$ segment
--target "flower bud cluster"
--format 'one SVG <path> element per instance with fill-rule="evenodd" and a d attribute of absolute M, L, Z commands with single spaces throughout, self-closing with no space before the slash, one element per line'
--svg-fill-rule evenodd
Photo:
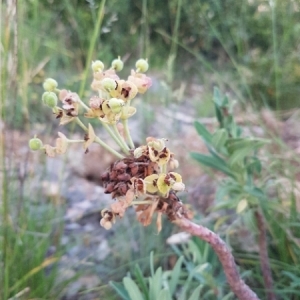
<path fill-rule="evenodd" d="M 121 120 L 125 120 L 136 114 L 136 108 L 130 105 L 130 101 L 136 97 L 138 93 L 145 93 L 152 84 L 151 79 L 141 72 L 147 70 L 147 68 L 141 68 L 140 73 L 133 70 L 127 80 L 120 79 L 116 72 L 122 70 L 123 66 L 123 62 L 119 59 L 117 59 L 112 62 L 112 66 L 109 70 L 104 70 L 104 65 L 97 61 L 93 63 L 92 68 L 94 72 L 93 75 L 93 81 L 90 87 L 95 91 L 97 91 L 99 96 L 93 96 L 90 100 L 90 108 L 84 116 L 88 118 L 99 118 L 102 122 L 113 125 L 117 123 Z M 143 61 L 148 65 L 145 59 L 139 61 Z M 96 105 L 95 97 L 98 97 Z"/>

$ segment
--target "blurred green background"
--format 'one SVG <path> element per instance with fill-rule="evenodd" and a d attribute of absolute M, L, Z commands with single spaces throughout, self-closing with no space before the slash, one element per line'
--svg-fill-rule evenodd
<path fill-rule="evenodd" d="M 23 177 L 19 162 L 12 153 L 15 143 L 12 132 L 18 130 L 22 147 L 37 129 L 46 136 L 57 127 L 49 111 L 41 105 L 42 83 L 46 77 L 53 77 L 63 86 L 83 96 L 89 95 L 91 78 L 90 65 L 92 60 L 100 59 L 108 66 L 114 58 L 120 55 L 126 64 L 122 74 L 127 74 L 138 58 L 148 58 L 150 65 L 149 75 L 154 77 L 153 91 L 146 98 L 146 104 L 172 108 L 172 103 L 187 105 L 194 111 L 194 118 L 213 116 L 212 95 L 213 87 L 217 86 L 239 102 L 239 107 L 257 112 L 268 107 L 281 116 L 298 108 L 300 87 L 300 2 L 296 0 L 225 0 L 167 0 L 112 0 L 108 1 L 78 0 L 14 0 L 1 2 L 1 171 L 2 190 L 1 195 L 1 297 L 5 300 L 30 286 L 31 291 L 15 299 L 119 299 L 108 285 L 109 280 L 120 280 L 139 262 L 144 274 L 149 275 L 149 252 L 155 250 L 155 266 L 162 265 L 166 270 L 174 265 L 171 260 L 184 252 L 189 258 L 188 262 L 194 266 L 203 262 L 203 257 L 214 256 L 200 243 L 194 240 L 184 249 L 173 247 L 165 248 L 165 239 L 174 230 L 168 225 L 159 236 L 153 236 L 154 229 L 143 229 L 137 223 L 133 229 L 126 229 L 126 235 L 117 232 L 109 242 L 113 253 L 107 262 L 93 269 L 100 279 L 98 286 L 89 292 L 88 288 L 69 298 L 65 294 L 65 287 L 76 281 L 80 272 L 59 283 L 56 279 L 59 272 L 59 265 L 49 259 L 49 247 L 57 246 L 57 261 L 67 250 L 59 242 L 64 226 L 62 209 L 45 198 L 40 189 L 26 189 L 32 179 L 30 175 Z M 287 272 L 284 276 L 279 272 L 276 277 L 282 279 L 278 288 L 282 290 L 279 299 L 300 299 L 294 292 L 294 287 L 299 287 L 300 275 L 294 275 L 298 260 L 288 247 L 286 236 L 292 226 L 299 227 L 299 223 L 284 223 L 278 238 L 287 248 L 288 255 L 274 250 L 273 263 Z M 217 261 L 214 257 L 207 273 L 192 285 L 196 287 L 199 280 L 205 283 L 202 299 L 235 299 L 229 292 Z M 239 252 L 242 271 L 251 268 L 254 273 L 252 283 L 259 294 L 263 295 L 263 286 L 256 257 Z M 123 257 L 118 251 L 121 236 L 124 243 L 130 238 L 142 240 L 143 249 L 137 254 L 129 247 Z M 144 113 L 143 129 L 154 121 L 152 114 Z M 283 166 L 289 169 L 290 183 L 294 184 L 295 165 Z M 182 269 L 183 285 L 192 267 L 187 264 Z M 21 162 L 27 160 L 28 152 L 24 151 L 19 158 Z M 39 172 L 43 173 L 46 168 L 40 160 Z M 197 251 L 204 252 L 202 258 L 195 259 Z M 197 92 L 196 85 L 202 93 L 200 98 Z M 216 279 L 206 274 L 216 274 Z M 40 129 L 40 124 L 47 124 Z M 298 238 L 295 243 L 299 246 Z"/>

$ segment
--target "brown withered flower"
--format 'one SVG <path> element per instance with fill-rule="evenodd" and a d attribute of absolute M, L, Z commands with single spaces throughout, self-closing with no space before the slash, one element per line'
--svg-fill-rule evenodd
<path fill-rule="evenodd" d="M 116 162 L 110 166 L 109 170 L 102 175 L 102 179 L 105 189 L 105 193 L 110 193 L 116 202 L 110 207 L 116 216 L 122 217 L 127 209 L 136 203 L 137 220 L 145 226 L 149 225 L 152 221 L 154 214 L 157 214 L 156 224 L 159 232 L 161 230 L 162 224 L 162 214 L 166 214 L 170 218 L 174 218 L 176 214 L 180 213 L 188 217 L 188 211 L 179 200 L 175 192 L 182 191 L 186 188 L 182 182 L 180 174 L 173 172 L 163 173 L 161 167 L 162 164 L 160 155 L 167 152 L 167 161 L 164 157 L 163 165 L 167 164 L 168 160 L 171 156 L 171 152 L 165 145 L 165 140 L 151 138 L 147 140 L 148 145 L 144 145 L 132 150 L 130 156 Z M 172 160 L 175 161 L 174 154 L 172 154 Z"/>

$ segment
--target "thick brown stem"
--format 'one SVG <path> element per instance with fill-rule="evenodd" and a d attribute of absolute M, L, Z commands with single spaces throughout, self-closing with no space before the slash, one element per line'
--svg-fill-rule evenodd
<path fill-rule="evenodd" d="M 238 271 L 233 256 L 223 240 L 216 234 L 204 226 L 198 225 L 183 217 L 178 217 L 172 220 L 175 224 L 182 228 L 185 231 L 209 243 L 216 253 L 222 265 L 229 285 L 231 289 L 239 300 L 257 300 L 259 299 L 255 293 L 251 290 L 249 286 L 245 284 Z"/>
<path fill-rule="evenodd" d="M 256 220 L 259 233 L 259 253 L 261 268 L 265 286 L 267 297 L 268 300 L 276 300 L 276 297 L 273 291 L 273 282 L 271 270 L 269 261 L 266 236 L 267 236 L 266 228 L 265 224 L 264 217 L 261 212 L 257 210 L 255 213 Z"/>

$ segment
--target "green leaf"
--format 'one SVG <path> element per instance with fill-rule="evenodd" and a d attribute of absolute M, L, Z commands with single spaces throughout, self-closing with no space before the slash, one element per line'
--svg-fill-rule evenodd
<path fill-rule="evenodd" d="M 222 129 L 224 126 L 223 117 L 221 109 L 215 104 L 215 111 L 218 122 L 219 122 L 219 125 Z"/>
<path fill-rule="evenodd" d="M 255 174 L 259 175 L 261 173 L 262 167 L 261 163 L 259 159 L 255 157 L 251 157 L 247 163 L 247 170 L 249 174 Z"/>
<path fill-rule="evenodd" d="M 254 187 L 244 186 L 244 191 L 251 195 L 251 196 L 255 196 L 253 197 L 260 199 L 264 199 L 266 197 L 264 192 L 260 188 Z"/>
<path fill-rule="evenodd" d="M 154 276 L 154 256 L 153 251 L 151 251 L 150 256 L 150 266 L 151 276 Z"/>
<path fill-rule="evenodd" d="M 184 257 L 182 256 L 180 256 L 175 265 L 172 271 L 171 276 L 170 282 L 169 285 L 172 296 L 174 293 L 179 280 L 181 272 L 181 268 Z"/>
<path fill-rule="evenodd" d="M 202 137 L 204 141 L 210 144 L 211 142 L 212 136 L 210 132 L 208 131 L 204 125 L 197 121 L 195 121 L 194 124 L 196 130 L 198 134 Z"/>
<path fill-rule="evenodd" d="M 242 148 L 249 148 L 253 150 L 253 151 L 258 149 L 263 146 L 267 143 L 269 143 L 269 140 L 257 138 L 253 138 L 252 137 L 248 138 L 236 138 L 228 139 L 226 145 L 229 153 L 233 153 L 233 152 Z"/>
<path fill-rule="evenodd" d="M 242 168 L 244 165 L 244 160 L 247 156 L 251 154 L 252 150 L 251 148 L 241 148 L 232 153 L 228 161 L 229 165 L 232 166 L 236 165 L 236 164 L 241 166 Z"/>
<path fill-rule="evenodd" d="M 138 264 L 135 265 L 134 274 L 136 278 L 137 282 L 137 285 L 138 283 L 142 290 L 142 291 L 146 298 L 147 299 L 149 299 L 149 291 L 147 285 L 146 278 L 144 277 L 142 272 Z"/>
<path fill-rule="evenodd" d="M 204 165 L 214 169 L 222 172 L 228 175 L 229 176 L 234 177 L 233 173 L 230 170 L 225 162 L 223 161 L 225 163 L 221 163 L 219 159 L 218 161 L 216 158 L 198 153 L 194 152 L 193 152 L 190 154 L 192 158 Z"/>
<path fill-rule="evenodd" d="M 189 290 L 190 284 L 193 278 L 197 272 L 198 266 L 197 266 L 192 269 L 189 270 L 189 275 L 185 283 L 184 284 L 179 296 L 176 298 L 179 300 L 186 300 L 187 291 Z M 201 279 L 202 282 L 202 278 L 198 278 L 200 277 L 198 275 L 197 280 Z"/>
<path fill-rule="evenodd" d="M 231 155 L 229 159 L 229 165 L 234 166 L 232 165 L 239 164 L 243 164 L 244 162 L 245 157 L 249 155 L 264 145 L 269 141 L 264 139 L 244 138 L 239 138 L 237 139 L 228 140 L 227 146 L 228 152 L 232 154 Z"/>
<path fill-rule="evenodd" d="M 200 293 L 203 286 L 202 285 L 201 283 L 193 292 L 189 298 L 188 300 L 196 300 L 200 299 Z"/>
<path fill-rule="evenodd" d="M 172 297 L 169 290 L 165 288 L 166 289 L 162 289 L 159 293 L 157 298 L 153 299 L 154 300 L 172 300 Z"/>
<path fill-rule="evenodd" d="M 223 101 L 222 101 L 220 92 L 218 87 L 214 87 L 213 96 L 213 100 L 215 104 L 219 107 L 222 107 Z"/>
<path fill-rule="evenodd" d="M 211 142 L 211 143 L 217 151 L 220 151 L 224 146 L 228 138 L 228 133 L 226 129 L 222 128 L 217 130 L 216 130 L 212 137 Z"/>
<path fill-rule="evenodd" d="M 144 298 L 136 283 L 130 278 L 129 277 L 125 277 L 123 280 L 123 283 L 130 297 L 130 300 L 143 300 Z"/>
<path fill-rule="evenodd" d="M 117 293 L 118 295 L 122 297 L 122 299 L 127 300 L 131 300 L 128 293 L 124 287 L 123 284 L 111 281 L 110 280 L 109 284 Z"/>
<path fill-rule="evenodd" d="M 222 102 L 222 106 L 225 107 L 229 105 L 229 99 L 227 95 L 226 94 L 223 98 Z M 234 105 L 234 102 L 232 102 L 232 105 Z M 229 112 L 231 108 L 232 107 L 230 107 Z"/>
<path fill-rule="evenodd" d="M 156 271 L 153 277 L 152 275 L 152 278 L 149 278 L 149 288 L 150 300 L 153 299 L 157 299 L 159 293 L 161 289 L 162 283 L 162 269 L 160 266 Z"/>

